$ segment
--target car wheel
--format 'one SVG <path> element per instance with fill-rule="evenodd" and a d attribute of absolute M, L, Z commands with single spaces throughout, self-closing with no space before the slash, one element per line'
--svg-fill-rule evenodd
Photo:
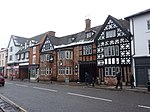
<path fill-rule="evenodd" d="M 3 82 L 2 86 L 6 85 L 4 84 Z"/>

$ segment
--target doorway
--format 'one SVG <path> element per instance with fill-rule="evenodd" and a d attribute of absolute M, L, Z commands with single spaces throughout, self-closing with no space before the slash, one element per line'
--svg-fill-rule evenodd
<path fill-rule="evenodd" d="M 94 77 L 96 80 L 97 74 L 97 68 L 96 63 L 81 63 L 79 66 L 79 78 L 80 82 L 85 82 L 85 73 L 86 71 L 89 75 L 91 79 L 92 78 Z"/>

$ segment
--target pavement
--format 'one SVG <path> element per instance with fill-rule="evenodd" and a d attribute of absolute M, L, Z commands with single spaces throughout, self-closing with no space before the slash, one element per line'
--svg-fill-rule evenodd
<path fill-rule="evenodd" d="M 52 83 L 49 81 L 40 81 L 39 83 L 46 84 L 55 84 L 62 85 L 71 86 L 75 86 L 89 88 L 102 89 L 116 91 L 128 91 L 140 93 L 150 94 L 150 91 L 148 91 L 148 88 L 144 87 L 136 87 L 132 89 L 130 86 L 123 86 L 123 88 L 121 89 L 117 88 L 119 89 L 116 89 L 115 86 L 101 85 L 99 85 L 95 84 L 94 87 L 91 85 L 85 85 L 85 83 L 77 82 L 59 82 L 53 81 Z M 0 112 L 25 112 L 24 110 L 14 103 L 10 101 L 5 97 L 1 95 L 0 96 Z M 30 82 L 27 80 L 22 80 L 25 82 L 33 83 L 37 83 L 39 82 L 34 81 L 30 81 Z M 20 81 L 21 83 L 21 80 L 14 79 L 16 80 L 14 81 Z"/>
<path fill-rule="evenodd" d="M 72 86 L 78 86 L 90 88 L 103 89 L 115 91 L 128 91 L 142 93 L 150 94 L 150 91 L 148 91 L 148 88 L 144 87 L 138 87 L 132 88 L 129 86 L 123 86 L 123 87 L 121 90 L 118 86 L 118 89 L 115 88 L 115 86 L 101 85 L 96 85 L 95 83 L 94 87 L 91 85 L 86 86 L 85 83 L 75 82 L 71 82 L 67 83 L 63 82 L 59 82 L 60 84 Z M 55 81 L 54 83 L 56 83 Z"/>

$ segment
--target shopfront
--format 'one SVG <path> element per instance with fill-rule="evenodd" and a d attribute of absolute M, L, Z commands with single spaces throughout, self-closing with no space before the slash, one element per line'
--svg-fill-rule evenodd
<path fill-rule="evenodd" d="M 19 66 L 17 65 L 11 65 L 7 66 L 8 79 L 9 78 L 13 78 L 11 79 L 15 78 L 19 78 Z"/>
<path fill-rule="evenodd" d="M 30 80 L 36 80 L 38 78 L 39 74 L 39 65 L 29 65 L 29 74 Z"/>

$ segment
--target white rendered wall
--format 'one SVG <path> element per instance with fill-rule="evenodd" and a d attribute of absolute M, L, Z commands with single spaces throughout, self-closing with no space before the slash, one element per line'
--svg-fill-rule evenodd
<path fill-rule="evenodd" d="M 20 48 L 14 45 L 14 42 L 12 38 L 11 38 L 8 48 L 8 57 L 7 61 L 8 59 L 7 63 L 9 64 L 12 63 L 17 62 L 17 59 L 15 54 L 19 51 Z M 13 47 L 13 51 L 11 53 L 10 51 L 10 47 Z M 12 55 L 13 56 L 11 62 L 10 59 L 10 55 Z"/>
<path fill-rule="evenodd" d="M 148 40 L 150 40 L 150 29 L 148 32 L 147 25 L 147 20 L 150 20 L 150 14 L 145 14 L 147 15 L 138 16 L 133 18 L 133 19 L 134 20 L 130 19 L 130 23 L 131 31 L 134 36 L 134 40 L 135 40 L 134 42 L 135 50 L 135 53 L 134 57 L 139 56 L 150 56 L 149 51 Z M 134 28 L 134 33 L 133 31 Z M 133 49 L 134 49 L 133 47 L 132 49 Z M 132 50 L 133 52 L 134 50 Z"/>

